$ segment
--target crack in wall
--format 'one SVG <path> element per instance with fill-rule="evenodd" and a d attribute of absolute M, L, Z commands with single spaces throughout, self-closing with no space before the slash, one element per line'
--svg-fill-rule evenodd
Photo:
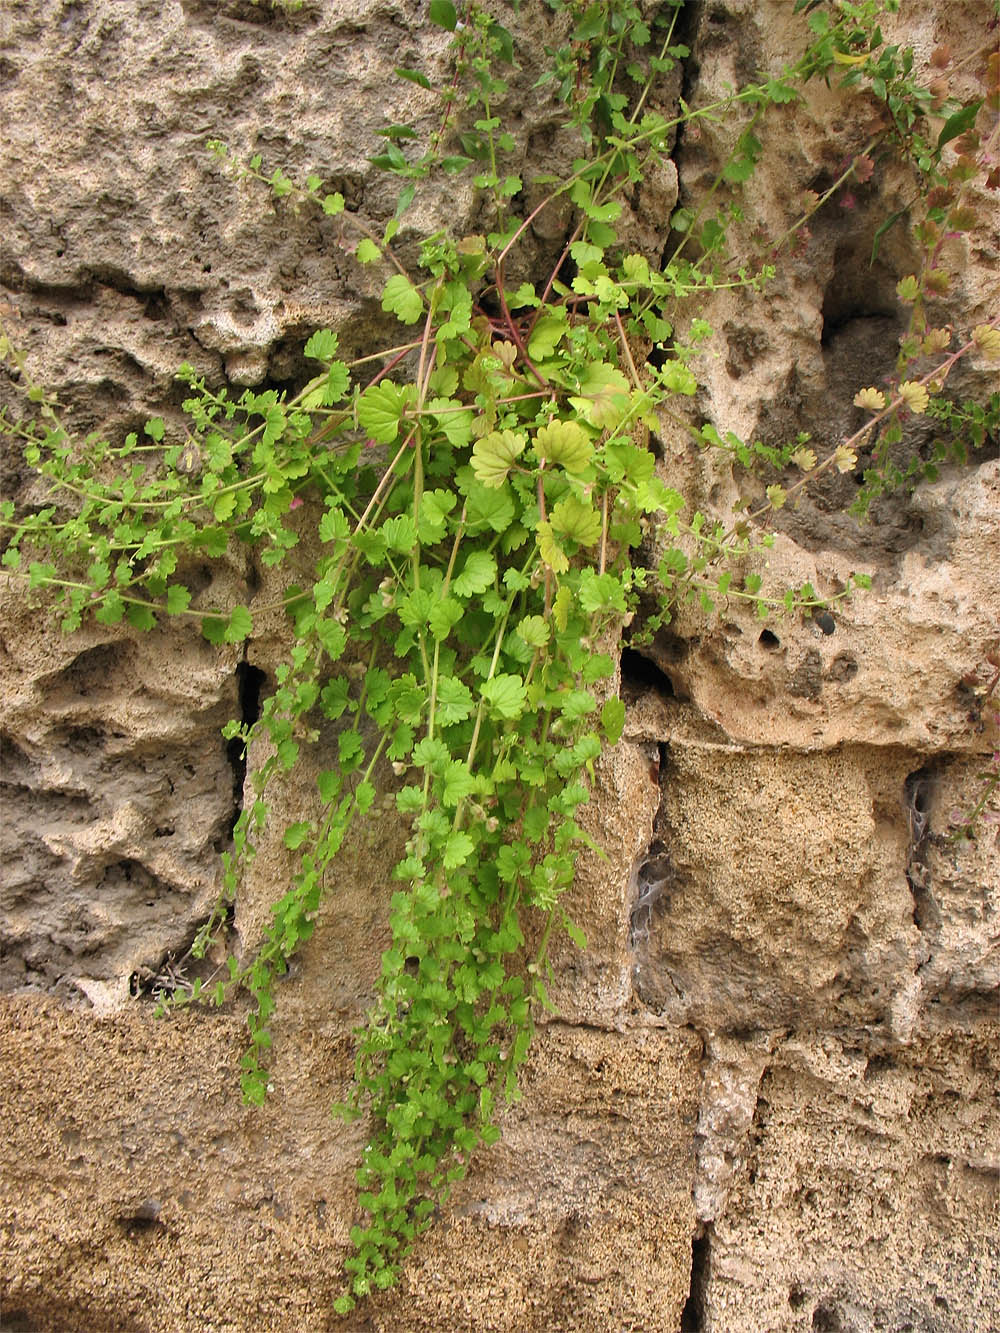
<path fill-rule="evenodd" d="M 705 1323 L 707 1290 L 711 1275 L 711 1253 L 712 1230 L 710 1225 L 695 1232 L 692 1241 L 691 1273 L 688 1297 L 682 1311 L 679 1333 L 702 1333 Z"/>

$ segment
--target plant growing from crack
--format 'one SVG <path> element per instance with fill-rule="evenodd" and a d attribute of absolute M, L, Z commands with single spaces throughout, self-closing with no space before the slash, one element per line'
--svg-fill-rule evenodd
<path fill-rule="evenodd" d="M 682 601 L 696 600 L 707 615 L 727 600 L 806 614 L 851 590 L 768 589 L 746 561 L 770 543 L 766 520 L 825 470 L 854 470 L 861 439 L 915 407 L 961 356 L 993 350 L 994 326 L 982 325 L 927 373 L 865 402 L 873 418 L 819 461 L 805 436 L 776 451 L 691 422 L 685 409 L 699 389 L 697 366 L 712 333 L 698 303 L 722 287 L 762 292 L 784 250 L 802 242 L 818 197 L 757 264 L 729 252 L 740 187 L 756 170 L 763 113 L 796 100 L 809 77 L 867 77 L 912 152 L 926 101 L 890 76 L 872 0 L 811 12 L 812 43 L 797 62 L 715 102 L 666 117 L 646 106 L 655 80 L 690 53 L 677 36 L 679 0 L 648 24 L 636 3 L 549 3 L 565 23 L 566 43 L 551 52 L 550 78 L 582 143 L 579 159 L 531 211 L 519 206 L 523 182 L 506 164 L 518 145 L 503 116 L 514 38 L 495 18 L 474 6 L 431 0 L 430 19 L 453 35 L 454 77 L 436 92 L 435 130 L 421 155 L 411 125 L 389 125 L 376 164 L 400 178 L 397 212 L 380 231 L 346 210 L 342 195 L 210 145 L 233 173 L 260 180 L 291 207 L 316 207 L 348 240 L 357 261 L 383 271 L 381 307 L 404 327 L 398 343 L 345 362 L 333 330 L 314 332 L 303 350 L 318 370 L 297 394 L 219 388 L 186 366 L 183 433 L 156 416 L 120 443 L 70 437 L 56 401 L 31 380 L 25 359 L 6 337 L 3 348 L 38 415 L 30 422 L 3 422 L 49 490 L 41 506 L 0 508 L 7 571 L 53 601 L 68 634 L 88 619 L 151 631 L 164 615 L 197 620 L 210 642 L 242 644 L 264 610 L 285 609 L 290 647 L 257 722 L 228 724 L 227 740 L 267 747 L 224 860 L 225 893 L 194 943 L 201 956 L 219 935 L 269 817 L 270 791 L 318 741 L 330 763 L 317 777 L 316 808 L 282 832 L 299 865 L 256 949 L 228 961 L 223 979 L 162 996 L 166 1008 L 248 992 L 253 1002 L 241 1085 L 249 1102 L 264 1101 L 277 979 L 317 924 L 334 862 L 355 819 L 373 816 L 391 765 L 395 806 L 409 827 L 374 1006 L 358 1039 L 355 1090 L 345 1114 L 368 1113 L 372 1131 L 358 1177 L 366 1221 L 353 1227 L 348 1287 L 336 1308 L 396 1282 L 403 1260 L 479 1144 L 496 1140 L 501 1107 L 515 1100 L 537 1006 L 547 1007 L 546 956 L 553 927 L 585 942 L 561 904 L 581 848 L 592 844 L 578 821 L 602 751 L 620 739 L 626 711 L 613 691 L 618 643 L 644 592 L 659 600 L 643 631 L 651 635 Z M 674 214 L 675 249 L 659 268 L 618 241 L 623 199 L 669 151 L 674 131 L 739 112 L 749 119 L 706 197 Z M 769 485 L 765 501 L 722 522 L 696 510 L 662 473 L 647 442 L 665 419 L 742 464 L 798 468 L 798 480 Z M 493 218 L 486 234 L 426 237 L 412 272 L 393 246 L 418 186 L 469 171 Z M 235 541 L 291 577 L 274 605 L 219 606 L 191 577 L 192 562 L 221 558 Z M 535 283 L 508 281 L 509 262 L 540 212 L 566 197 L 575 214 L 556 264 Z M 435 93 L 423 72 L 400 68 L 400 77 Z"/>

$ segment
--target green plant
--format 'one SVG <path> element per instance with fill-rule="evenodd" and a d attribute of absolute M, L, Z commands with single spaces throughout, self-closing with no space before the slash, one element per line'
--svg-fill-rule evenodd
<path fill-rule="evenodd" d="M 856 435 L 818 461 L 805 436 L 775 450 L 691 422 L 684 406 L 698 391 L 697 364 L 711 334 L 698 302 L 722 288 L 763 291 L 783 250 L 801 241 L 818 198 L 757 263 L 729 252 L 742 186 L 756 168 L 764 113 L 793 101 L 811 76 L 869 77 L 906 152 L 916 153 L 924 96 L 887 66 L 874 2 L 811 12 L 812 44 L 796 63 L 710 104 L 667 118 L 646 108 L 652 81 L 688 52 L 675 38 L 680 3 L 668 3 L 649 27 L 636 4 L 549 3 L 569 21 L 567 44 L 552 52 L 551 79 L 582 142 L 579 160 L 531 212 L 517 208 L 523 181 L 503 165 L 517 145 L 501 114 L 514 47 L 510 32 L 478 7 L 431 0 L 430 19 L 454 35 L 455 77 L 437 92 L 436 129 L 420 154 L 413 126 L 389 125 L 375 163 L 400 179 L 398 207 L 381 232 L 365 227 L 315 175 L 300 183 L 215 141 L 209 147 L 233 173 L 258 179 L 294 207 L 315 207 L 350 235 L 357 261 L 384 272 L 381 307 L 405 328 L 399 343 L 345 363 L 333 330 L 316 331 L 303 349 L 319 370 L 296 395 L 217 388 L 186 366 L 183 435 L 157 417 L 119 444 L 74 438 L 8 338 L 3 344 L 38 415 L 3 425 L 50 488 L 50 503 L 27 513 L 4 501 L 5 568 L 54 601 L 67 633 L 89 618 L 150 631 L 163 615 L 196 619 L 211 642 L 241 643 L 254 633 L 251 606 L 217 606 L 190 578 L 191 561 L 221 557 L 234 541 L 253 547 L 266 567 L 287 566 L 288 655 L 257 723 L 228 725 L 227 739 L 268 745 L 225 859 L 225 894 L 193 946 L 202 955 L 220 929 L 268 818 L 269 790 L 331 726 L 337 735 L 311 811 L 282 833 L 299 866 L 253 956 L 230 960 L 223 980 L 163 995 L 166 1008 L 206 999 L 220 1005 L 242 987 L 253 999 L 241 1084 L 251 1103 L 264 1100 L 277 978 L 315 927 L 333 863 L 354 818 L 369 815 L 391 764 L 397 808 L 409 826 L 376 1001 L 358 1041 L 355 1093 L 344 1114 L 369 1113 L 372 1133 L 358 1177 L 367 1222 L 353 1228 L 348 1287 L 337 1308 L 397 1280 L 401 1262 L 479 1143 L 495 1140 L 498 1109 L 516 1098 L 536 1005 L 547 1006 L 546 955 L 553 926 L 585 942 L 560 903 L 587 837 L 578 821 L 602 749 L 620 739 L 625 708 L 612 689 L 621 634 L 644 594 L 657 600 L 640 633 L 651 634 L 686 600 L 711 614 L 718 603 L 742 598 L 759 612 L 815 610 L 851 590 L 767 589 L 751 560 L 771 542 L 763 522 L 827 469 L 852 470 L 867 432 L 916 405 L 921 380 L 903 380 Z M 618 241 L 623 196 L 665 155 L 676 127 L 745 115 L 729 157 L 700 205 L 676 211 L 673 255 L 659 269 Z M 646 442 L 666 417 L 702 447 L 731 453 L 742 466 L 797 467 L 799 480 L 769 485 L 765 503 L 723 522 L 696 510 L 661 475 Z M 416 274 L 405 268 L 392 245 L 420 182 L 467 171 L 493 208 L 488 234 L 425 238 Z M 539 213 L 566 195 L 576 215 L 557 263 L 535 283 L 507 281 L 508 261 Z M 923 378 L 942 377 L 960 356 L 992 347 L 993 326 L 983 326 Z M 434 92 L 421 71 L 400 68 L 399 76 Z"/>

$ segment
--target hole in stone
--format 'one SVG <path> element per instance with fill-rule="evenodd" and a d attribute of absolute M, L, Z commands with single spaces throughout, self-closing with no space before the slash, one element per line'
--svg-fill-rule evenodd
<path fill-rule="evenodd" d="M 645 857 L 634 870 L 634 898 L 630 916 L 629 946 L 634 949 L 642 942 L 648 939 L 654 912 L 659 902 L 666 897 L 666 906 L 669 910 L 668 890 L 674 881 L 673 867 L 665 844 L 658 839 L 651 844 Z M 664 759 L 667 747 L 663 745 Z"/>
<path fill-rule="evenodd" d="M 854 678 L 859 670 L 857 660 L 850 654 L 841 654 L 835 658 L 827 672 L 828 678 L 837 682 L 844 683 Z"/>
<path fill-rule="evenodd" d="M 131 1237 L 147 1233 L 156 1228 L 163 1226 L 160 1216 L 162 1205 L 159 1200 L 150 1198 L 142 1202 L 133 1214 L 123 1214 L 116 1219 L 119 1226 Z"/>
<path fill-rule="evenodd" d="M 691 1279 L 689 1295 L 681 1315 L 680 1333 L 701 1333 L 704 1327 L 705 1299 L 710 1260 L 710 1236 L 706 1233 L 693 1239 L 692 1246 Z"/>
<path fill-rule="evenodd" d="M 768 651 L 774 651 L 780 648 L 780 639 L 770 630 L 764 629 L 759 636 L 758 643 L 761 647 Z"/>
<path fill-rule="evenodd" d="M 788 1299 L 789 1305 L 794 1309 L 799 1309 L 804 1303 L 807 1298 L 807 1294 L 800 1284 L 794 1283 L 789 1290 Z"/>
<path fill-rule="evenodd" d="M 251 726 L 259 719 L 261 710 L 261 692 L 267 676 L 263 671 L 244 660 L 236 666 L 238 704 L 241 722 L 246 726 Z M 243 742 L 239 737 L 235 737 L 226 744 L 227 759 L 233 771 L 234 813 L 230 835 L 242 808 L 244 786 L 247 770 L 247 759 Z"/>
<path fill-rule="evenodd" d="M 844 1328 L 838 1307 L 825 1304 L 819 1304 L 813 1314 L 811 1323 L 812 1329 L 818 1333 L 844 1333 Z"/>
<path fill-rule="evenodd" d="M 675 692 L 671 679 L 657 664 L 634 649 L 627 647 L 622 649 L 621 662 L 622 689 L 634 697 L 653 690 L 664 697 L 674 697 Z"/>
<path fill-rule="evenodd" d="M 23 1310 L 16 1309 L 12 1310 L 8 1309 L 4 1311 L 3 1333 L 36 1333 L 37 1326 Z"/>

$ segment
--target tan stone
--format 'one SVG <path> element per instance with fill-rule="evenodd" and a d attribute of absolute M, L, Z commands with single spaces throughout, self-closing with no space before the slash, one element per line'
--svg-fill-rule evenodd
<path fill-rule="evenodd" d="M 996 1328 L 1000 839 L 989 824 L 972 844 L 951 839 L 951 816 L 975 805 L 997 737 L 971 719 L 966 676 L 1000 635 L 1000 468 L 992 452 L 878 508 L 866 528 L 841 513 L 856 484 L 838 473 L 781 518 L 774 549 L 754 558 L 770 589 L 806 581 L 834 595 L 853 569 L 872 573 L 874 589 L 834 609 L 832 631 L 801 615 L 763 622 L 733 597 L 708 618 L 686 606 L 625 671 L 626 736 L 599 764 L 584 822 L 608 859 L 587 850 L 563 906 L 589 937 L 587 952 L 554 935 L 549 989 L 559 1014 L 540 1022 L 519 1103 L 503 1113 L 501 1143 L 479 1155 L 409 1259 L 400 1288 L 335 1324 L 365 1128 L 329 1117 L 351 1083 L 353 1035 L 372 999 L 403 829 L 384 773 L 375 825 L 353 829 L 311 939 L 280 986 L 269 1100 L 259 1113 L 239 1103 L 244 1001 L 155 1021 L 148 997 L 129 997 L 182 957 L 220 887 L 217 856 L 241 797 L 218 729 L 238 708 L 237 649 L 216 650 L 175 624 L 148 637 L 115 628 L 63 638 L 6 575 L 0 612 L 5 844 L 0 1002 L 0 1325 L 56 1333 L 317 1333 L 325 1329 L 786 1333 L 978 1333 Z M 202 149 L 211 135 L 302 178 L 314 169 L 377 231 L 395 208 L 395 188 L 366 162 L 385 118 L 431 125 L 432 101 L 390 72 L 399 63 L 439 72 L 446 37 L 411 0 L 314 5 L 291 17 L 238 0 L 9 2 L 6 13 L 4 298 L 34 375 L 61 393 L 75 423 L 117 435 L 157 413 L 179 429 L 178 363 L 242 384 L 302 382 L 301 344 L 317 324 L 336 328 L 352 354 L 399 332 L 378 307 L 378 275 L 353 263 L 350 226 L 276 205 L 257 182 L 232 183 Z M 869 266 L 873 228 L 910 196 L 909 174 L 882 162 L 851 210 L 827 205 L 803 254 L 784 263 L 764 298 L 719 291 L 700 312 L 714 327 L 691 420 L 775 444 L 807 429 L 822 453 L 858 429 L 853 392 L 891 369 L 904 316 L 894 292 L 918 254 L 907 222 L 896 225 Z M 871 104 L 815 82 L 801 102 L 764 113 L 762 163 L 745 196 L 746 231 L 780 237 L 809 188 L 825 188 L 870 138 Z M 801 51 L 804 31 L 787 0 L 713 2 L 685 10 L 695 106 Z M 626 244 L 653 258 L 670 253 L 669 214 L 714 180 L 744 122 L 736 110 L 687 130 L 623 215 Z M 314 809 L 314 780 L 335 737 L 326 728 L 293 777 L 274 783 L 273 815 L 237 901 L 229 944 L 243 952 L 257 943 L 294 867 L 281 830 Z M 512 79 L 529 201 L 533 173 L 571 163 L 577 147 L 534 82 L 559 21 L 541 4 L 522 7 L 526 57 Z M 661 474 L 711 519 L 763 485 L 663 421 Z M 963 272 L 934 317 L 963 330 L 997 312 L 996 201 L 983 197 L 978 228 L 952 248 Z M 923 58 L 947 40 L 970 78 L 989 15 L 985 0 L 903 7 L 898 32 Z M 481 230 L 475 192 L 457 185 L 409 217 L 403 253 L 440 225 Z M 214 569 L 218 599 L 271 603 L 285 576 L 228 559 Z M 569 212 L 543 213 L 509 278 L 532 278 L 562 251 Z M 272 685 L 286 625 L 278 611 L 259 612 L 247 660 Z M 46 492 L 5 442 L 4 492 L 41 504 Z M 958 394 L 985 393 L 996 380 L 983 358 L 969 358 L 948 381 Z M 675 77 L 656 93 L 665 108 L 680 90 Z"/>

